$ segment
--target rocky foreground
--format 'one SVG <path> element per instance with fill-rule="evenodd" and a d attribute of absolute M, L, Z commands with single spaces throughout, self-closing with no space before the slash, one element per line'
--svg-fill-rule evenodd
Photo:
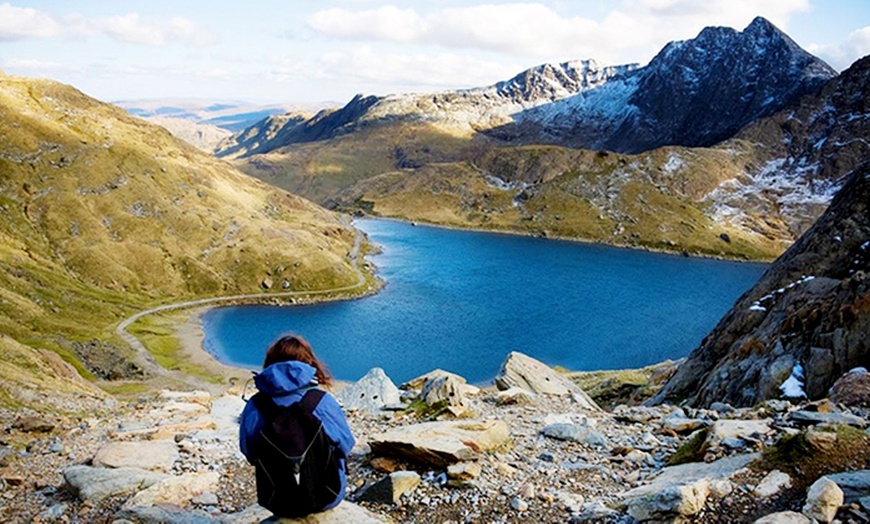
<path fill-rule="evenodd" d="M 311 517 L 303 522 L 608 522 L 661 521 L 746 522 L 870 522 L 870 373 L 859 369 L 843 376 L 828 399 L 816 402 L 773 400 L 743 410 L 716 403 L 708 409 L 686 409 L 669 406 L 618 406 L 608 413 L 563 375 L 519 353 L 511 353 L 493 387 L 477 388 L 458 376 L 438 370 L 398 388 L 378 368 L 338 393 L 358 441 L 349 461 L 349 499 L 333 511 Z M 2 411 L 0 514 L 5 522 L 261 522 L 271 515 L 255 503 L 253 470 L 238 452 L 237 418 L 244 405 L 239 387 L 222 394 L 164 391 L 106 408 L 107 412 L 61 417 Z"/>

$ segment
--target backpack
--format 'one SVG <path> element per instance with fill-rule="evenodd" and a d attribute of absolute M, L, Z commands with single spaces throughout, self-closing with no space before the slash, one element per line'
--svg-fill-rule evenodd
<path fill-rule="evenodd" d="M 280 517 L 300 517 L 321 511 L 340 497 L 341 485 L 339 455 L 326 434 L 322 422 L 312 413 L 326 392 L 318 389 L 311 389 L 296 403 L 286 406 L 277 405 L 267 394 L 257 393 L 252 399 L 265 422 L 258 438 L 254 443 L 257 502 Z"/>

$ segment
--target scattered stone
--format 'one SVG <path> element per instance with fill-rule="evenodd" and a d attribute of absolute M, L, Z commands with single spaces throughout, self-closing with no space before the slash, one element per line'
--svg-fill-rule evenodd
<path fill-rule="evenodd" d="M 836 433 L 832 431 L 821 431 L 811 427 L 806 431 L 805 438 L 810 446 L 819 451 L 828 451 L 833 449 L 838 441 L 838 437 Z"/>
<path fill-rule="evenodd" d="M 421 478 L 418 473 L 411 471 L 398 471 L 384 477 L 374 484 L 366 488 L 357 496 L 356 500 L 361 501 L 386 504 L 396 504 L 403 495 L 415 489 L 421 483 Z"/>
<path fill-rule="evenodd" d="M 595 402 L 572 381 L 541 362 L 521 353 L 515 351 L 510 353 L 501 367 L 495 380 L 497 387 L 501 390 L 507 390 L 513 387 L 519 387 L 535 393 L 571 396 L 582 408 L 598 411 L 600 409 Z"/>
<path fill-rule="evenodd" d="M 106 498 L 121 495 L 131 494 L 149 487 L 169 477 L 164 474 L 137 468 L 124 467 L 112 469 L 102 468 L 80 465 L 74 465 L 63 470 L 63 475 L 70 491 L 82 500 L 97 503 Z"/>
<path fill-rule="evenodd" d="M 389 457 L 373 457 L 369 462 L 369 466 L 378 471 L 388 473 L 392 473 L 403 469 L 403 465 L 396 459 Z"/>
<path fill-rule="evenodd" d="M 627 511 L 629 515 L 640 521 L 663 520 L 679 519 L 693 516 L 700 512 L 709 494 L 709 483 L 705 480 L 701 480 L 695 483 L 677 486 L 670 486 L 660 491 L 653 492 L 646 496 L 630 499 L 627 504 Z"/>
<path fill-rule="evenodd" d="M 715 480 L 710 482 L 710 496 L 716 499 L 721 499 L 726 497 L 731 494 L 735 490 L 734 485 L 731 481 L 727 480 Z"/>
<path fill-rule="evenodd" d="M 844 502 L 844 493 L 835 482 L 826 477 L 821 477 L 809 487 L 806 503 L 803 508 L 803 513 L 808 517 L 817 521 L 827 523 L 832 522 L 839 508 Z"/>
<path fill-rule="evenodd" d="M 48 521 L 50 522 L 59 520 L 63 518 L 66 514 L 69 508 L 69 504 L 65 503 L 58 503 L 51 506 L 39 514 L 39 518 L 44 521 Z"/>
<path fill-rule="evenodd" d="M 849 372 L 840 377 L 831 388 L 829 397 L 830 401 L 836 404 L 852 407 L 859 407 L 870 408 L 870 374 L 864 369 L 857 369 Z"/>
<path fill-rule="evenodd" d="M 386 406 L 401 403 L 401 397 L 398 389 L 381 368 L 374 367 L 367 374 L 358 381 L 349 385 L 339 392 L 336 397 L 345 410 L 377 413 Z"/>
<path fill-rule="evenodd" d="M 510 439 L 507 423 L 500 420 L 479 421 L 473 420 L 461 421 L 443 421 L 415 424 L 396 428 L 385 433 L 373 436 L 369 441 L 374 454 L 402 457 L 418 463 L 442 467 L 458 462 L 477 459 L 479 452 L 494 450 L 508 443 Z"/>
<path fill-rule="evenodd" d="M 465 378 L 459 375 L 440 369 L 436 369 L 402 384 L 399 388 L 403 390 L 422 390 L 426 382 L 435 379 L 442 377 L 451 377 L 464 384 L 467 382 Z"/>
<path fill-rule="evenodd" d="M 601 447 L 605 447 L 609 444 L 607 438 L 600 432 L 591 427 L 585 420 L 583 424 L 567 423 L 557 423 L 548 425 L 542 430 L 542 434 L 547 437 L 559 440 L 575 442 L 590 446 Z"/>
<path fill-rule="evenodd" d="M 458 485 L 477 478 L 482 474 L 482 466 L 477 462 L 460 462 L 462 463 L 453 464 L 447 467 L 448 484 L 453 485 Z"/>
<path fill-rule="evenodd" d="M 720 414 L 729 414 L 735 412 L 735 410 L 730 404 L 719 402 L 714 402 L 710 405 L 710 409 Z"/>
<path fill-rule="evenodd" d="M 106 445 L 97 452 L 92 461 L 95 466 L 115 468 L 122 467 L 131 467 L 164 472 L 170 472 L 175 462 L 179 457 L 178 445 L 172 440 L 135 441 L 127 442 L 113 442 Z"/>
<path fill-rule="evenodd" d="M 519 512 L 523 512 L 528 511 L 529 507 L 528 503 L 520 497 L 514 497 L 510 503 L 510 507 L 515 510 Z"/>
<path fill-rule="evenodd" d="M 662 426 L 667 429 L 679 434 L 687 434 L 707 426 L 707 424 L 702 420 L 687 417 L 683 409 L 678 408 L 662 420 Z"/>
<path fill-rule="evenodd" d="M 763 498 L 769 498 L 779 493 L 786 488 L 791 487 L 791 477 L 787 474 L 778 470 L 773 470 L 768 473 L 754 489 L 753 492 L 756 496 Z"/>
<path fill-rule="evenodd" d="M 164 390 L 159 391 L 159 397 L 164 400 L 186 403 L 195 403 L 207 407 L 211 406 L 211 395 L 206 391 L 197 390 L 184 392 L 180 391 Z"/>
<path fill-rule="evenodd" d="M 762 420 L 718 420 L 713 423 L 708 434 L 706 442 L 710 446 L 716 446 L 724 443 L 730 439 L 733 440 L 739 439 L 744 441 L 747 437 L 760 436 L 764 436 L 771 433 L 770 422 L 769 418 Z M 741 447 L 733 443 L 728 447 L 737 448 Z"/>
<path fill-rule="evenodd" d="M 845 503 L 853 503 L 864 497 L 870 496 L 870 469 L 861 470 L 827 475 L 825 477 L 837 484 L 843 490 Z"/>
<path fill-rule="evenodd" d="M 10 467 L 5 467 L 0 470 L 0 478 L 6 485 L 15 487 L 16 486 L 20 486 L 24 484 L 25 480 L 21 473 L 15 470 Z"/>
<path fill-rule="evenodd" d="M 756 520 L 753 524 L 809 524 L 812 522 L 803 514 L 791 511 L 784 511 L 782 512 L 774 513 Z"/>
<path fill-rule="evenodd" d="M 54 423 L 40 416 L 25 416 L 16 420 L 11 427 L 25 433 L 47 433 L 53 431 L 56 426 Z"/>
<path fill-rule="evenodd" d="M 495 403 L 500 406 L 523 404 L 529 404 L 533 402 L 535 397 L 535 394 L 525 389 L 517 387 L 513 387 L 499 392 L 494 395 Z"/>
<path fill-rule="evenodd" d="M 864 418 L 849 414 L 835 412 L 829 413 L 823 413 L 803 410 L 799 410 L 790 414 L 790 420 L 795 423 L 803 425 L 832 424 L 830 425 L 841 424 L 849 425 L 860 428 L 866 428 L 869 422 Z"/>
<path fill-rule="evenodd" d="M 605 522 L 620 516 L 619 512 L 606 506 L 602 501 L 595 501 L 595 502 L 584 504 L 578 514 L 571 517 L 570 524 L 578 524 L 590 522 Z"/>

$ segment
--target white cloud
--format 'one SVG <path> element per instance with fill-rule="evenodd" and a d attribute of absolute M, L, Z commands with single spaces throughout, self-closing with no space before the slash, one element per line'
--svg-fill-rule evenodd
<path fill-rule="evenodd" d="M 31 59 L 11 59 L 3 62 L 3 67 L 13 69 L 11 68 L 33 71 L 38 71 L 42 72 L 55 71 L 69 68 L 57 62 Z"/>
<path fill-rule="evenodd" d="M 207 32 L 199 29 L 190 21 L 184 18 L 178 17 L 163 20 L 142 18 L 138 13 L 130 13 L 123 15 L 100 18 L 85 23 L 85 27 L 93 32 L 101 33 L 121 42 L 148 45 L 163 45 L 174 41 L 191 43 L 201 45 L 209 44 L 215 39 Z"/>
<path fill-rule="evenodd" d="M 422 13 L 412 8 L 403 9 L 393 6 L 356 10 L 337 8 L 318 11 L 306 20 L 309 27 L 329 37 L 370 42 L 394 42 L 441 46 L 447 48 L 484 50 L 545 59 L 593 58 L 613 63 L 647 58 L 670 40 L 692 38 L 703 28 L 710 25 L 723 25 L 743 29 L 756 15 L 764 16 L 784 29 L 791 15 L 809 9 L 808 0 L 772 0 L 761 3 L 755 0 L 624 0 L 621 4 L 601 19 L 565 15 L 542 3 L 481 4 L 467 7 L 445 8 Z"/>
<path fill-rule="evenodd" d="M 213 35 L 197 26 L 186 18 L 153 19 L 143 17 L 136 13 L 90 19 L 78 14 L 57 17 L 36 9 L 15 7 L 9 3 L 2 3 L 0 7 L 0 41 L 22 40 L 27 38 L 82 37 L 99 34 L 121 42 L 155 46 L 176 42 L 180 42 L 204 45 L 214 41 Z"/>
<path fill-rule="evenodd" d="M 390 85 L 417 90 L 427 90 L 465 86 L 470 87 L 490 84 L 496 80 L 510 77 L 521 69 L 521 65 L 499 63 L 478 59 L 468 55 L 452 53 L 418 54 L 385 53 L 364 44 L 346 52 L 329 53 L 320 57 L 316 63 L 319 68 L 317 75 L 327 81 L 362 83 L 372 85 Z"/>
<path fill-rule="evenodd" d="M 837 70 L 843 70 L 849 67 L 853 62 L 862 57 L 870 55 L 870 26 L 866 26 L 849 34 L 845 40 L 837 44 L 821 45 L 816 44 L 808 46 L 809 51 L 819 56 Z"/>
<path fill-rule="evenodd" d="M 11 41 L 29 38 L 43 38 L 57 36 L 63 32 L 63 27 L 49 15 L 32 8 L 20 8 L 4 2 L 0 7 L 0 41 Z"/>

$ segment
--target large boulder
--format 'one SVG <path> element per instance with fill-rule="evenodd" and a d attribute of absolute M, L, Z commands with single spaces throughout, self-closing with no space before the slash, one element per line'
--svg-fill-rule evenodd
<path fill-rule="evenodd" d="M 859 407 L 870 408 L 870 373 L 864 368 L 856 368 L 845 374 L 835 382 L 830 391 L 829 397 L 831 402 L 847 406 L 855 406 Z"/>
<path fill-rule="evenodd" d="M 92 461 L 95 466 L 115 468 L 122 467 L 132 467 L 165 472 L 170 472 L 175 461 L 179 459 L 178 445 L 172 440 L 153 440 L 147 441 L 112 442 L 98 450 Z"/>
<path fill-rule="evenodd" d="M 115 496 L 132 494 L 145 489 L 169 477 L 165 474 L 146 470 L 140 468 L 122 467 L 113 469 L 92 467 L 83 465 L 75 465 L 63 469 L 63 476 L 70 491 L 84 501 L 98 503 L 104 499 Z"/>
<path fill-rule="evenodd" d="M 843 492 L 837 484 L 831 480 L 825 477 L 821 477 L 811 485 L 808 491 L 806 503 L 803 508 L 803 513 L 810 518 L 823 523 L 832 522 L 839 508 L 844 502 L 844 496 Z"/>
<path fill-rule="evenodd" d="M 584 408 L 592 410 L 600 410 L 597 404 L 578 386 L 569 379 L 538 360 L 521 353 L 514 351 L 509 354 L 495 379 L 496 385 L 500 390 L 508 390 L 514 387 L 522 388 L 534 393 L 565 396 L 570 396 Z"/>
<path fill-rule="evenodd" d="M 292 519 L 271 517 L 261 521 L 261 524 L 346 524 L 350 523 L 357 524 L 383 524 L 392 522 L 390 519 L 376 514 L 360 506 L 344 500 L 339 505 L 332 509 L 324 512 L 314 514 L 304 517 Z M 237 520 L 231 519 L 230 522 L 238 522 L 243 520 L 241 519 Z M 250 521 L 253 523 L 258 521 Z"/>
<path fill-rule="evenodd" d="M 461 421 L 447 421 L 429 422 L 399 427 L 372 437 L 369 442 L 373 453 L 377 455 L 385 455 L 401 457 L 417 463 L 438 467 L 445 467 L 451 464 L 476 459 L 481 451 L 488 451 L 498 449 L 510 441 L 508 426 L 503 420 L 463 420 Z"/>
<path fill-rule="evenodd" d="M 400 391 L 381 368 L 374 367 L 367 374 L 358 381 L 346 387 L 335 396 L 345 409 L 351 411 L 370 412 L 375 413 L 387 406 L 400 404 Z"/>

